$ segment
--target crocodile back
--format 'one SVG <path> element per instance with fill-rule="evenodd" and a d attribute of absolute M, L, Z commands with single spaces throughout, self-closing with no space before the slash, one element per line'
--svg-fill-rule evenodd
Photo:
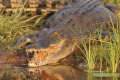
<path fill-rule="evenodd" d="M 97 29 L 102 27 L 104 31 L 105 30 L 109 30 L 111 26 L 107 26 L 112 22 L 114 23 L 117 19 L 116 15 L 107 8 L 104 5 L 101 1 L 97 0 L 82 0 L 77 3 L 76 3 L 73 5 L 68 6 L 62 9 L 57 12 L 51 17 L 50 17 L 46 23 L 47 26 L 49 23 L 49 27 L 52 29 L 59 30 L 57 31 L 63 30 L 64 33 L 62 34 L 67 34 L 67 36 L 71 36 L 73 38 L 74 35 L 80 36 L 81 35 L 80 31 L 82 31 L 85 37 L 86 34 L 86 36 L 93 32 Z M 72 33 L 74 34 L 71 34 Z"/>
<path fill-rule="evenodd" d="M 77 1 L 78 0 L 0 0 L 0 10 L 4 9 L 3 8 L 8 12 L 12 11 L 13 13 L 15 10 L 15 8 L 20 8 L 24 6 L 25 9 L 23 10 L 28 11 L 35 12 L 36 10 L 40 13 L 41 11 L 41 14 L 49 13 L 50 12 L 54 12 L 66 5 L 70 4 Z"/>

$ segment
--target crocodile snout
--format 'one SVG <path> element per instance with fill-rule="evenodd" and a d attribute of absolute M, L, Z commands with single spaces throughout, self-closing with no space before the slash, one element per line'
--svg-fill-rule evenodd
<path fill-rule="evenodd" d="M 52 44 L 54 43 L 52 43 L 47 47 L 46 48 L 42 47 L 39 45 L 34 45 L 36 44 L 28 46 L 26 49 L 26 55 L 27 53 L 29 67 L 33 67 L 45 65 L 51 63 L 57 62 L 59 59 L 59 58 L 54 60 L 53 62 L 53 60 L 54 58 L 59 57 L 61 57 L 56 55 L 61 54 L 58 52 L 60 52 L 66 42 L 66 39 L 62 39 L 57 43 Z M 54 57 L 55 56 L 57 57 Z"/>

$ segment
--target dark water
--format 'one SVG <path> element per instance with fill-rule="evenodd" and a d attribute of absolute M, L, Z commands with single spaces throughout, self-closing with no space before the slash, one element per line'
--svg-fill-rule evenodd
<path fill-rule="evenodd" d="M 5 67 L 3 64 L 4 68 L 0 69 L 0 80 L 120 80 L 120 78 L 118 77 L 111 77 L 113 76 L 105 77 L 99 77 L 92 75 L 94 74 L 89 74 L 81 70 L 68 66 L 61 65 L 44 66 L 37 68 L 30 68 L 16 67 L 12 67 L 8 65 L 8 67 Z"/>

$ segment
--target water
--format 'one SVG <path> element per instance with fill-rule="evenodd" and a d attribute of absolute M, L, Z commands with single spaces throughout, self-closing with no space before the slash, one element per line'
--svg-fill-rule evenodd
<path fill-rule="evenodd" d="M 109 77 L 103 76 L 105 77 L 99 76 L 97 76 L 93 74 L 89 74 L 81 70 L 77 69 L 73 67 L 62 65 L 58 65 L 44 66 L 36 68 L 29 68 L 17 67 L 8 65 L 6 66 L 8 67 L 4 67 L 7 65 L 2 65 L 4 68 L 1 68 L 0 71 L 0 80 L 120 80 L 120 78 L 115 76 L 114 77 L 110 76 Z M 99 75 L 98 73 L 97 75 Z"/>

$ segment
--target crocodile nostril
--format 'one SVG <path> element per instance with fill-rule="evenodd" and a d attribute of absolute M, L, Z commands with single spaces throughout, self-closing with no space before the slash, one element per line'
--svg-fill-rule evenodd
<path fill-rule="evenodd" d="M 29 60 L 31 61 L 33 59 L 30 58 Z"/>
<path fill-rule="evenodd" d="M 29 53 L 28 56 L 30 59 L 33 58 L 35 52 L 33 51 Z"/>
<path fill-rule="evenodd" d="M 35 52 L 38 53 L 38 51 Z"/>

